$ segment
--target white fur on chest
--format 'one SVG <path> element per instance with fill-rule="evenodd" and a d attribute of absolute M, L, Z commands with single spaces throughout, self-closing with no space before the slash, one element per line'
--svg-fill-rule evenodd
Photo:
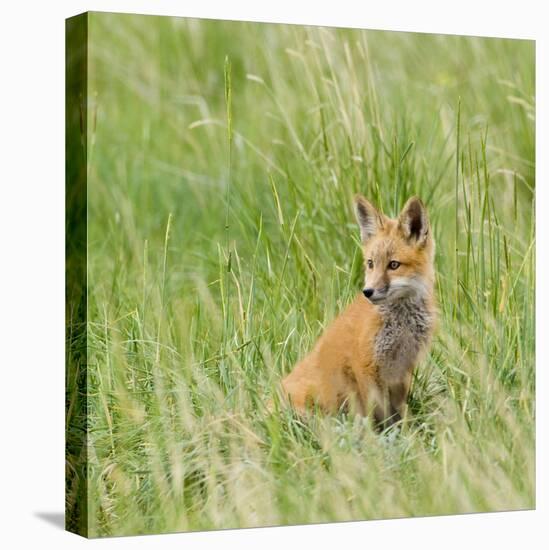
<path fill-rule="evenodd" d="M 433 318 L 422 299 L 407 299 L 379 307 L 383 320 L 383 324 L 375 339 L 375 355 L 380 377 L 387 382 L 398 382 L 414 367 L 419 355 L 429 340 Z"/>

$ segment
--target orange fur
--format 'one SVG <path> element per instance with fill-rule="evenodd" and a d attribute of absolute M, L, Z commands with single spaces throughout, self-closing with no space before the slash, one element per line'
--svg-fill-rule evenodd
<path fill-rule="evenodd" d="M 311 353 L 304 358 L 282 382 L 284 391 L 290 398 L 293 406 L 302 413 L 309 404 L 314 403 L 327 412 L 335 412 L 348 401 L 357 400 L 358 405 L 365 404 L 368 399 L 368 388 L 375 382 L 376 367 L 373 355 L 373 338 L 379 329 L 382 320 L 373 305 L 360 294 L 341 315 L 337 317 L 320 338 Z"/>
<path fill-rule="evenodd" d="M 419 199 L 411 198 L 396 221 L 379 213 L 364 197 L 356 197 L 357 215 L 361 229 L 366 270 L 365 293 L 369 288 L 373 294 L 369 300 L 361 294 L 331 323 L 319 339 L 314 348 L 282 381 L 282 391 L 294 408 L 303 414 L 312 404 L 329 414 L 348 407 L 364 416 L 373 410 L 376 421 L 390 423 L 402 417 L 414 367 L 428 347 L 434 325 L 435 307 L 433 292 L 434 278 L 433 262 L 434 245 L 425 209 Z"/>

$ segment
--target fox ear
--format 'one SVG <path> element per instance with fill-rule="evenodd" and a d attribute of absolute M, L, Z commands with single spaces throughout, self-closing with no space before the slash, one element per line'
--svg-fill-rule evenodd
<path fill-rule="evenodd" d="M 423 245 L 426 241 L 429 231 L 429 222 L 426 209 L 421 200 L 417 197 L 413 197 L 408 200 L 399 216 L 398 223 L 398 227 L 406 239 L 413 240 L 417 243 Z"/>
<path fill-rule="evenodd" d="M 375 207 L 366 199 L 360 195 L 355 195 L 355 210 L 358 223 L 360 227 L 361 235 L 362 240 L 364 243 L 377 233 L 377 232 L 383 225 L 381 216 Z"/>

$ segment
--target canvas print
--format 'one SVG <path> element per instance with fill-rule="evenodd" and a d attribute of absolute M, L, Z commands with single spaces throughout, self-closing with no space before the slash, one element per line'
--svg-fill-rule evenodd
<path fill-rule="evenodd" d="M 66 20 L 66 526 L 71 532 L 96 537 L 532 509 L 535 505 L 535 43 L 522 40 L 132 15 L 93 12 Z"/>

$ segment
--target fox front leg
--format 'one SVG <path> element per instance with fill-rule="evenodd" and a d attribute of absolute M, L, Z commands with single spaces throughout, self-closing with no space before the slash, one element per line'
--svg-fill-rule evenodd
<path fill-rule="evenodd" d="M 378 389 L 376 402 L 374 410 L 374 417 L 376 425 L 379 429 L 384 430 L 396 423 L 402 420 L 406 417 L 406 403 L 411 383 L 411 373 L 400 381 L 385 385 Z"/>
<path fill-rule="evenodd" d="M 389 419 L 390 425 L 402 420 L 406 417 L 407 400 L 410 388 L 412 377 L 411 373 L 408 373 L 402 381 L 392 384 L 389 388 L 389 412 L 390 414 Z"/>
<path fill-rule="evenodd" d="M 391 422 L 391 407 L 389 387 L 387 385 L 378 383 L 376 387 L 373 415 L 377 430 L 383 431 L 395 422 Z"/>

